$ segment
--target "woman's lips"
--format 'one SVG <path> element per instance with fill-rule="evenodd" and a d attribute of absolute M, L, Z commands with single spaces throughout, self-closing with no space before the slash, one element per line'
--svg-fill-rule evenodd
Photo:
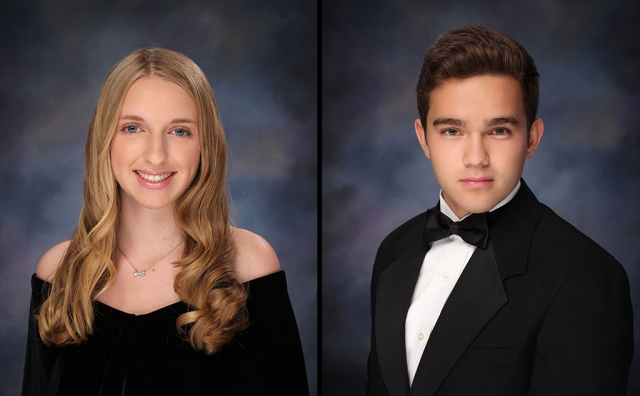
<path fill-rule="evenodd" d="M 156 172 L 142 171 L 136 170 L 135 172 L 143 179 L 150 182 L 159 182 L 169 177 L 174 172 L 159 172 L 161 173 Z"/>
<path fill-rule="evenodd" d="M 177 172 L 156 172 L 136 170 L 134 173 L 139 183 L 140 184 L 145 187 L 154 189 L 161 188 L 165 187 L 170 184 L 174 177 Z"/>

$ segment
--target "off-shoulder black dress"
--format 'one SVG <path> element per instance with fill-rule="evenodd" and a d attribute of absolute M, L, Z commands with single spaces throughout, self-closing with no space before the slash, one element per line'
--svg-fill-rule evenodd
<path fill-rule="evenodd" d="M 94 332 L 87 342 L 77 346 L 47 347 L 40 341 L 35 314 L 42 303 L 49 284 L 33 276 L 32 281 L 31 315 L 29 325 L 22 395 L 81 395 L 85 396 L 136 395 L 309 395 L 300 338 L 287 290 L 284 271 L 248 281 L 249 298 L 248 305 L 250 324 L 248 329 L 235 335 L 233 341 L 211 356 L 196 350 L 176 332 L 176 318 L 189 309 L 187 303 L 179 302 L 144 315 L 134 315 L 123 312 L 99 302 L 95 303 Z"/>

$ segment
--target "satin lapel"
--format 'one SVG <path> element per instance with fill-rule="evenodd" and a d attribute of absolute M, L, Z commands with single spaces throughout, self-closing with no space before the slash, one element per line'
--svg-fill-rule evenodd
<path fill-rule="evenodd" d="M 434 395 L 450 371 L 481 330 L 507 301 L 504 289 L 492 247 L 491 241 L 485 250 L 476 249 L 466 266 L 443 308 L 440 316 L 430 336 L 417 369 L 409 395 L 429 396 Z"/>
<path fill-rule="evenodd" d="M 405 321 L 417 279 L 425 256 L 428 249 L 422 241 L 422 230 L 424 226 L 409 235 L 413 235 L 413 241 L 396 260 L 379 275 L 376 298 L 375 319 L 376 348 L 383 379 L 390 396 L 408 395 L 409 390 L 409 384 L 405 345 Z"/>
<path fill-rule="evenodd" d="M 521 188 L 513 199 L 504 209 L 490 229 L 489 237 L 491 241 L 502 279 L 505 280 L 513 276 L 524 274 L 526 271 L 530 245 L 541 211 L 541 205 L 522 178 L 521 181 Z"/>

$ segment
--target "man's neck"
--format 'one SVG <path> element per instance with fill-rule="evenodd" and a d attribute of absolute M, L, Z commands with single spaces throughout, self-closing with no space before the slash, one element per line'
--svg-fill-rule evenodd
<path fill-rule="evenodd" d="M 460 221 L 472 214 L 473 213 L 467 212 L 461 215 L 463 216 L 457 216 L 451 208 L 446 201 L 443 194 L 441 189 L 440 194 L 440 211 L 447 216 L 453 221 Z M 512 200 L 519 190 L 521 186 L 521 181 L 519 181 L 514 188 L 505 198 L 492 208 L 489 212 L 491 212 L 505 205 Z"/>

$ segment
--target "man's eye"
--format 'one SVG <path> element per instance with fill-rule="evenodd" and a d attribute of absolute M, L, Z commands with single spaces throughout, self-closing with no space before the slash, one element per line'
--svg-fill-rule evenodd
<path fill-rule="evenodd" d="M 445 135 L 450 136 L 456 136 L 458 133 L 458 131 L 454 129 L 446 129 L 444 132 Z"/>
<path fill-rule="evenodd" d="M 180 128 L 173 130 L 173 133 L 177 136 L 181 137 L 188 136 L 190 133 L 185 129 Z"/>
<path fill-rule="evenodd" d="M 130 134 L 136 133 L 139 131 L 139 127 L 135 125 L 129 125 L 124 128 L 124 130 L 128 133 L 132 133 Z"/>
<path fill-rule="evenodd" d="M 509 131 L 507 129 L 503 128 L 497 128 L 494 130 L 494 134 L 497 135 L 505 135 L 509 133 Z"/>

